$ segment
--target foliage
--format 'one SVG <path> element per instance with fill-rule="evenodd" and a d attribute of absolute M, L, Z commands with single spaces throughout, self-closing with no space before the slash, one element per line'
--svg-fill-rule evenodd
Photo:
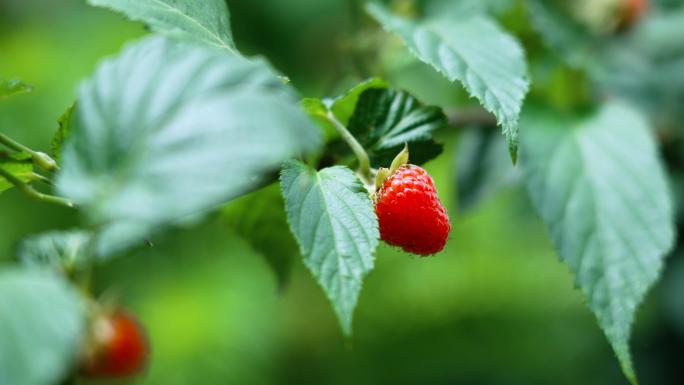
<path fill-rule="evenodd" d="M 534 0 L 349 2 L 354 16 L 348 41 L 340 45 L 350 63 L 341 63 L 334 89 L 349 89 L 337 97 L 300 97 L 297 79 L 291 83 L 264 58 L 249 56 L 237 49 L 226 2 L 219 0 L 89 0 L 88 4 L 113 10 L 147 26 L 151 35 L 128 44 L 119 54 L 102 61 L 79 87 L 76 102 L 63 114 L 51 143 L 52 158 L 0 135 L 0 193 L 13 187 L 32 198 L 77 209 L 83 219 L 78 229 L 49 231 L 20 241 L 15 254 L 25 267 L 0 268 L 0 338 L 0 383 L 37 385 L 57 383 L 70 376 L 92 312 L 96 294 L 87 279 L 93 268 L 166 236 L 176 226 L 192 227 L 215 211 L 273 268 L 284 291 L 295 256 L 299 255 L 332 304 L 344 334 L 351 337 L 353 316 L 366 278 L 375 267 L 379 233 L 373 204 L 374 178 L 407 145 L 414 165 L 438 161 L 457 129 L 460 142 L 456 148 L 458 203 L 461 210 L 473 210 L 503 187 L 523 184 L 532 206 L 546 226 L 558 256 L 567 265 L 615 353 L 628 381 L 638 383 L 629 343 L 637 308 L 661 277 L 666 256 L 676 244 L 676 214 L 667 176 L 684 181 L 682 119 L 684 40 L 670 38 L 682 33 L 683 4 L 654 3 L 650 16 L 628 29 L 617 30 L 620 21 L 614 18 L 597 27 L 595 13 L 610 19 L 611 13 L 586 0 L 571 4 Z M 422 72 L 426 90 L 442 81 L 462 101 L 427 105 L 424 97 L 397 80 L 386 65 L 392 54 Z M 32 89 L 20 80 L 1 81 L 0 100 Z M 502 235 L 489 234 L 488 243 Z M 500 125 L 503 137 L 494 132 Z"/>

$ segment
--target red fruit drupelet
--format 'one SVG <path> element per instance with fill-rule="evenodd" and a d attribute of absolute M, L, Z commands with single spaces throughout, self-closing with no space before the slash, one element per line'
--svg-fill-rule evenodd
<path fill-rule="evenodd" d="M 145 369 L 149 354 L 148 349 L 147 338 L 142 327 L 133 316 L 122 310 L 118 310 L 111 314 L 99 317 L 94 324 L 94 344 L 92 354 L 84 363 L 81 368 L 82 375 L 92 378 L 116 378 L 132 376 L 141 372 Z"/>
<path fill-rule="evenodd" d="M 451 227 L 449 218 L 437 195 L 433 180 L 425 170 L 418 166 L 408 164 L 402 166 L 386 179 L 376 193 L 375 202 L 375 209 L 379 223 L 381 239 L 391 245 L 400 247 L 405 251 L 424 256 L 435 254 L 443 249 L 447 241 Z"/>

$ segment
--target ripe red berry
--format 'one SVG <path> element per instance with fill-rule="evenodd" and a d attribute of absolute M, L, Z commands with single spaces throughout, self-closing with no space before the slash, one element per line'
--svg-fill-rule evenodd
<path fill-rule="evenodd" d="M 623 30 L 628 28 L 634 25 L 647 13 L 649 6 L 649 0 L 622 0 L 618 29 Z"/>
<path fill-rule="evenodd" d="M 451 227 L 446 211 L 439 199 L 432 179 L 424 169 L 418 166 L 408 164 L 400 167 L 384 181 L 376 193 L 375 200 L 375 209 L 379 223 L 381 239 L 390 245 L 399 246 L 405 251 L 425 256 L 434 254 L 442 250 L 446 243 Z"/>
<path fill-rule="evenodd" d="M 112 313 L 100 316 L 93 322 L 92 339 L 86 359 L 81 368 L 81 373 L 87 377 L 98 378 L 108 378 L 125 377 L 140 373 L 145 368 L 148 356 L 148 349 L 146 335 L 140 324 L 128 313 L 119 309 Z"/>

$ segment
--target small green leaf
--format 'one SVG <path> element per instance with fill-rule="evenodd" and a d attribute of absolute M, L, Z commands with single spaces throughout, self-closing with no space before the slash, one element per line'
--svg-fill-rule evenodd
<path fill-rule="evenodd" d="M 229 12 L 224 0 L 208 0 L 198 1 L 176 0 L 87 0 L 90 5 L 107 8 L 124 14 L 132 20 L 140 21 L 146 24 L 154 31 L 174 37 L 196 40 L 234 52 L 235 48 L 231 30 Z"/>
<path fill-rule="evenodd" d="M 472 128 L 464 131 L 461 137 L 459 145 L 456 151 L 456 159 L 457 185 L 459 209 L 464 212 L 472 209 L 505 187 L 517 184 L 520 180 L 519 169 L 512 166 L 506 154 L 506 144 L 504 139 L 493 130 L 489 129 Z"/>
<path fill-rule="evenodd" d="M 379 78 L 374 77 L 366 80 L 353 87 L 344 94 L 331 100 L 326 101 L 330 109 L 338 120 L 345 126 L 349 124 L 349 121 L 355 110 L 361 94 L 370 89 L 381 89 L 389 87 L 389 83 Z"/>
<path fill-rule="evenodd" d="M 350 119 L 348 127 L 350 131 L 368 151 L 373 167 L 388 167 L 394 158 L 408 142 L 410 150 L 410 161 L 414 164 L 421 164 L 432 159 L 441 153 L 443 147 L 432 139 L 432 131 L 447 126 L 447 118 L 439 107 L 421 105 L 416 99 L 406 92 L 389 89 L 370 88 L 363 92 L 360 96 L 353 115 Z"/>
<path fill-rule="evenodd" d="M 47 271 L 23 269 L 5 269 L 0 272 L 0 342 L 0 384 L 45 385 L 61 383 L 77 356 L 84 329 L 85 313 L 84 305 L 77 292 L 60 277 Z"/>
<path fill-rule="evenodd" d="M 32 91 L 32 86 L 25 83 L 18 79 L 12 79 L 6 80 L 0 78 L 0 100 L 5 99 L 11 96 Z"/>
<path fill-rule="evenodd" d="M 507 140 L 510 154 L 514 163 L 517 158 L 518 136 L 518 119 L 524 98 L 529 88 L 526 65 L 522 48 L 512 36 L 504 32 L 494 21 L 484 15 L 458 19 L 450 18 L 438 18 L 415 22 L 393 14 L 379 3 L 368 3 L 367 11 L 388 30 L 399 35 L 412 53 L 420 60 L 428 64 L 451 81 L 460 81 L 471 95 L 477 98 L 484 107 L 495 115 Z"/>
<path fill-rule="evenodd" d="M 73 112 L 75 108 L 75 104 L 72 104 L 63 114 L 58 121 L 59 126 L 57 132 L 53 136 L 51 143 L 51 150 L 53 158 L 59 163 L 61 156 L 61 151 L 64 143 L 71 133 L 71 129 L 73 117 Z"/>
<path fill-rule="evenodd" d="M 353 314 L 362 286 L 363 280 L 374 267 L 374 253 L 378 243 L 379 233 L 377 221 L 369 195 L 361 181 L 347 168 L 339 166 L 324 169 L 319 172 L 298 161 L 290 161 L 285 163 L 281 176 L 281 185 L 286 204 L 286 209 L 291 230 L 298 242 L 306 264 L 324 290 L 333 305 L 345 334 L 351 335 Z"/>
<path fill-rule="evenodd" d="M 280 288 L 287 284 L 293 260 L 299 251 L 298 246 L 289 229 L 286 216 L 283 198 L 277 185 L 274 184 L 232 202 L 223 209 L 223 213 L 228 222 L 235 230 L 241 236 L 246 240 L 255 251 L 262 254 L 275 273 Z"/>
<path fill-rule="evenodd" d="M 99 225 L 97 253 L 121 253 L 128 245 L 141 244 L 151 231 L 194 218 L 236 197 L 258 188 L 275 173 L 285 159 L 317 149 L 320 143 L 319 132 L 300 108 L 290 86 L 283 84 L 274 71 L 262 61 L 249 61 L 210 47 L 192 45 L 155 36 L 129 46 L 120 55 L 101 64 L 93 77 L 81 85 L 72 123 L 72 132 L 62 152 L 62 166 L 56 181 L 58 192 L 78 204 L 92 224 Z"/>
<path fill-rule="evenodd" d="M 9 172 L 16 177 L 26 183 L 30 182 L 34 179 L 33 166 L 33 162 L 31 156 L 25 153 L 8 153 L 0 152 L 0 167 Z M 11 183 L 1 176 L 0 177 L 0 193 L 13 187 L 14 187 Z"/>
<path fill-rule="evenodd" d="M 23 264 L 32 267 L 50 267 L 57 271 L 66 272 L 80 266 L 87 261 L 88 255 L 88 247 L 92 237 L 89 232 L 78 230 L 71 231 L 54 231 L 27 238 L 21 241 L 17 248 L 17 255 Z"/>
<path fill-rule="evenodd" d="M 525 134 L 523 138 L 521 163 L 529 194 L 536 209 L 548 227 L 560 258 L 571 267 L 577 285 L 587 298 L 588 304 L 612 346 L 627 378 L 636 385 L 636 379 L 628 344 L 637 306 L 641 303 L 647 291 L 659 278 L 665 256 L 673 245 L 674 236 L 673 209 L 664 170 L 659 158 L 658 151 L 645 120 L 632 109 L 618 104 L 611 104 L 602 108 L 597 114 L 583 121 L 567 121 L 548 114 L 533 113 L 523 119 Z"/>

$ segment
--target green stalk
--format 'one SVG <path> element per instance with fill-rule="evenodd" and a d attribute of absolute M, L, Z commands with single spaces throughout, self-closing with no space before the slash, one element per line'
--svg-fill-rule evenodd
<path fill-rule="evenodd" d="M 44 170 L 49 171 L 53 171 L 58 169 L 57 162 L 48 155 L 41 152 L 35 151 L 12 139 L 6 135 L 0 132 L 0 143 L 13 150 L 27 153 L 31 156 L 33 161 L 36 166 Z"/>
<path fill-rule="evenodd" d="M 373 184 L 372 172 L 369 157 L 367 153 L 363 147 L 341 122 L 340 123 L 330 110 L 327 115 L 329 120 L 333 125 L 341 136 L 344 141 L 348 144 L 358 161 L 358 172 L 366 184 Z"/>
<path fill-rule="evenodd" d="M 40 193 L 8 171 L 1 167 L 0 168 L 0 176 L 4 178 L 13 185 L 21 192 L 29 198 L 44 202 L 56 204 L 72 208 L 76 207 L 72 202 L 64 198 L 46 194 Z"/>

